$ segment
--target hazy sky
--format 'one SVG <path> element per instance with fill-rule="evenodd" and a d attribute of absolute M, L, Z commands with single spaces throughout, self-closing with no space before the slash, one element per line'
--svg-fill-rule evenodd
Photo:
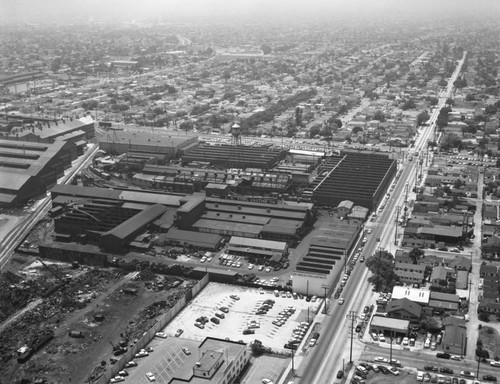
<path fill-rule="evenodd" d="M 63 18 L 72 18 L 79 19 L 87 17 L 125 17 L 160 16 L 164 18 L 187 17 L 191 15 L 196 18 L 204 17 L 208 20 L 216 18 L 220 20 L 229 17 L 247 17 L 256 18 L 260 16 L 274 16 L 289 17 L 305 15 L 337 16 L 343 14 L 366 15 L 384 13 L 388 15 L 404 15 L 408 17 L 419 14 L 430 13 L 437 15 L 462 14 L 465 18 L 470 12 L 486 11 L 485 14 L 492 16 L 496 15 L 500 21 L 500 0 L 0 0 L 0 13 L 2 20 L 12 20 L 29 21 L 35 18 L 49 22 Z"/>

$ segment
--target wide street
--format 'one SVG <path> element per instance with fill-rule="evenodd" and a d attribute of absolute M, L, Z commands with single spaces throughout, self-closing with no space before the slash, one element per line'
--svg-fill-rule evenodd
<path fill-rule="evenodd" d="M 321 324 L 321 337 L 317 346 L 312 349 L 296 363 L 294 383 L 313 384 L 335 383 L 336 371 L 341 369 L 346 356 L 349 352 L 349 340 L 351 317 L 361 313 L 365 305 L 370 304 L 371 293 L 371 287 L 367 280 L 369 272 L 364 264 L 359 264 L 352 273 L 342 294 L 345 299 L 345 304 L 341 305 L 336 301 L 332 301 L 328 312 Z M 402 171 L 388 200 L 385 207 L 378 216 L 375 223 L 366 225 L 372 228 L 372 233 L 369 237 L 362 253 L 367 256 L 371 255 L 378 249 L 384 249 L 392 251 L 394 247 L 395 214 L 398 206 L 403 207 L 404 203 L 406 186 L 413 187 L 417 178 L 416 169 L 421 159 L 425 168 L 424 156 L 428 142 L 432 137 L 439 111 L 445 104 L 446 100 L 451 94 L 454 82 L 458 76 L 466 54 L 458 64 L 449 82 L 446 92 L 442 93 L 436 108 L 432 113 L 427 126 L 423 128 L 415 142 L 414 149 L 415 161 L 409 161 L 408 157 L 402 166 Z M 283 375 L 283 383 L 292 376 Z M 411 365 L 415 364 L 413 359 Z"/>

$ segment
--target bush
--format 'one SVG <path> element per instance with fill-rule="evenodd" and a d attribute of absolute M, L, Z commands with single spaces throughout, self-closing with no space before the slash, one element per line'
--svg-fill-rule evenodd
<path fill-rule="evenodd" d="M 480 321 L 489 322 L 489 313 L 485 312 L 480 312 L 479 311 L 478 318 Z"/>

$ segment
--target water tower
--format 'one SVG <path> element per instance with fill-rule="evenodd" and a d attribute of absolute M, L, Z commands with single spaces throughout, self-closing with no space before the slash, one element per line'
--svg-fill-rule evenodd
<path fill-rule="evenodd" d="M 234 123 L 231 127 L 231 132 L 230 130 L 232 137 L 231 144 L 235 146 L 240 146 L 242 145 L 241 138 L 241 126 L 236 123 Z"/>

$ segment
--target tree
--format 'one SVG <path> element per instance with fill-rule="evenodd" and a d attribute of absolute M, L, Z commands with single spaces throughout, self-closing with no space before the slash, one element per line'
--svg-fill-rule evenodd
<path fill-rule="evenodd" d="M 51 71 L 56 72 L 58 72 L 61 66 L 61 64 L 62 62 L 60 57 L 56 57 L 51 64 Z"/>
<path fill-rule="evenodd" d="M 493 105 L 489 105 L 485 107 L 485 113 L 488 115 L 493 115 L 497 113 L 497 108 Z"/>
<path fill-rule="evenodd" d="M 375 120 L 379 120 L 380 122 L 384 122 L 386 118 L 385 115 L 381 110 L 376 110 L 373 116 L 374 121 Z"/>
<path fill-rule="evenodd" d="M 442 128 L 448 125 L 448 119 L 447 115 L 439 115 L 436 121 L 436 126 L 437 124 L 438 128 Z"/>
<path fill-rule="evenodd" d="M 418 260 L 422 257 L 423 257 L 425 253 L 424 252 L 421 248 L 413 248 L 409 253 L 409 258 L 412 260 L 413 264 L 418 264 Z"/>
<path fill-rule="evenodd" d="M 446 104 L 449 106 L 453 106 L 454 102 L 455 101 L 451 98 L 447 98 L 446 100 Z"/>
<path fill-rule="evenodd" d="M 179 125 L 180 129 L 181 129 L 187 132 L 188 131 L 193 129 L 193 123 L 190 121 L 184 121 Z"/>
<path fill-rule="evenodd" d="M 298 107 L 296 107 L 295 112 L 295 122 L 296 126 L 300 127 L 302 124 L 302 115 L 303 113 L 302 108 Z"/>
<path fill-rule="evenodd" d="M 335 118 L 337 119 L 333 119 L 335 120 L 332 122 L 336 124 L 338 129 L 340 129 L 343 125 L 342 121 L 338 118 Z"/>
<path fill-rule="evenodd" d="M 442 139 L 440 144 L 442 149 L 445 151 L 447 151 L 452 148 L 458 148 L 459 150 L 463 148 L 464 146 L 462 141 L 457 135 L 453 133 L 449 133 L 449 134 L 444 135 Z"/>
<path fill-rule="evenodd" d="M 416 103 L 415 102 L 413 99 L 407 99 L 403 104 L 401 108 L 404 110 L 407 110 L 412 109 L 416 107 Z"/>
<path fill-rule="evenodd" d="M 436 97 L 430 97 L 428 100 L 429 104 L 432 106 L 434 106 L 438 104 L 439 103 L 439 99 Z"/>
<path fill-rule="evenodd" d="M 264 55 L 267 55 L 271 53 L 272 51 L 271 47 L 270 46 L 266 44 L 262 44 L 261 47 L 262 52 L 263 50 Z"/>
<path fill-rule="evenodd" d="M 448 84 L 448 82 L 443 78 L 442 77 L 438 83 L 439 86 L 442 87 L 446 87 Z"/>
<path fill-rule="evenodd" d="M 466 101 L 473 101 L 475 98 L 474 94 L 467 94 L 465 98 Z"/>
<path fill-rule="evenodd" d="M 393 255 L 385 250 L 380 250 L 366 260 L 366 265 L 372 273 L 368 280 L 373 286 L 375 291 L 379 292 L 386 291 L 391 291 L 399 280 L 399 278 L 394 271 Z"/>
<path fill-rule="evenodd" d="M 359 126 L 354 126 L 356 127 L 353 127 L 351 132 L 353 135 L 357 135 L 359 132 L 363 132 L 363 128 Z"/>
<path fill-rule="evenodd" d="M 426 110 L 422 111 L 417 115 L 417 125 L 422 125 L 427 121 L 429 120 L 430 116 L 428 111 Z"/>

